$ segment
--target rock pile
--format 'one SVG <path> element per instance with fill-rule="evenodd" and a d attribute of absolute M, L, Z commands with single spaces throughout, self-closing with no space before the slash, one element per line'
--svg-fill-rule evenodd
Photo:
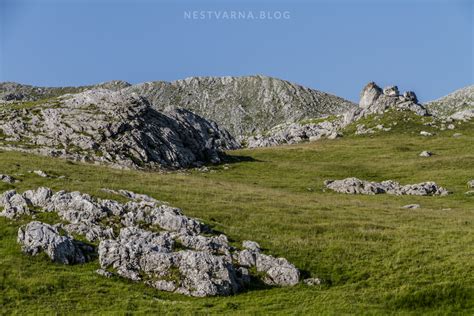
<path fill-rule="evenodd" d="M 199 166 L 206 162 L 219 163 L 221 151 L 228 149 L 235 149 L 240 146 L 228 132 L 219 128 L 216 123 L 204 119 L 186 110 L 178 109 L 166 112 L 158 112 L 151 107 L 147 100 L 135 94 L 125 94 L 104 89 L 95 89 L 72 95 L 66 95 L 49 103 L 22 109 L 0 109 L 0 135 L 4 134 L 2 149 L 19 150 L 83 161 L 103 163 L 122 168 L 178 168 Z"/>
<path fill-rule="evenodd" d="M 443 196 L 449 194 L 447 190 L 433 182 L 426 182 L 415 184 L 401 185 L 397 182 L 391 180 L 383 181 L 379 183 L 362 180 L 355 178 L 348 178 L 341 180 L 326 180 L 324 183 L 327 188 L 340 193 L 353 194 L 362 194 L 371 195 L 378 194 L 407 195 L 439 195 Z"/>
<path fill-rule="evenodd" d="M 41 187 L 35 190 L 29 190 L 21 194 L 13 190 L 5 192 L 0 196 L 0 206 L 5 207 L 0 215 L 13 219 L 23 216 L 46 212 L 55 212 L 59 218 L 57 224 L 51 225 L 35 221 L 19 229 L 18 240 L 24 252 L 34 255 L 43 250 L 53 261 L 69 264 L 87 262 L 97 252 L 101 268 L 97 273 L 109 277 L 115 274 L 136 281 L 140 281 L 158 289 L 194 296 L 230 295 L 243 289 L 256 278 L 263 274 L 262 281 L 269 285 L 290 286 L 298 283 L 300 276 L 299 270 L 284 258 L 276 258 L 263 253 L 258 243 L 251 241 L 244 241 L 240 250 L 230 245 L 227 238 L 224 234 L 216 235 L 205 225 L 196 219 L 183 215 L 181 210 L 162 203 L 152 197 L 123 190 L 116 191 L 112 190 L 106 191 L 131 198 L 129 202 L 123 204 L 113 200 L 95 199 L 89 195 L 76 192 L 59 191 L 54 193 L 48 188 Z M 81 236 L 87 240 L 98 244 L 97 250 L 71 238 L 72 233 Z M 255 270 L 259 273 L 255 275 L 250 272 Z"/>

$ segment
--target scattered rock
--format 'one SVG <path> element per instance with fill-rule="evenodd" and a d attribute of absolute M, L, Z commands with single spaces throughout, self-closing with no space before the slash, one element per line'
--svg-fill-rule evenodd
<path fill-rule="evenodd" d="M 0 130 L 10 142 L 2 149 L 24 151 L 49 156 L 60 157 L 77 161 L 103 163 L 119 168 L 183 168 L 199 166 L 206 162 L 219 163 L 223 150 L 239 148 L 239 144 L 227 131 L 219 128 L 215 122 L 209 121 L 184 109 L 177 109 L 160 112 L 156 111 L 146 99 L 137 95 L 102 89 L 94 89 L 72 95 L 65 95 L 48 103 L 19 110 L 1 111 Z M 42 177 L 46 175 L 39 170 L 34 172 Z M 16 143 L 21 139 L 21 144 Z"/>
<path fill-rule="evenodd" d="M 472 180 L 471 180 L 467 182 L 467 186 L 470 188 L 474 188 L 474 179 Z"/>
<path fill-rule="evenodd" d="M 428 151 L 423 151 L 418 155 L 421 157 L 430 157 L 434 154 L 432 152 Z"/>
<path fill-rule="evenodd" d="M 425 136 L 433 136 L 433 134 L 429 132 L 424 131 L 420 131 L 420 135 Z"/>
<path fill-rule="evenodd" d="M 321 285 L 322 284 L 322 280 L 318 278 L 306 278 L 308 279 L 304 279 L 303 282 L 305 284 L 311 286 Z"/>
<path fill-rule="evenodd" d="M 35 170 L 31 172 L 41 177 L 47 178 L 50 176 L 47 173 L 41 170 Z"/>
<path fill-rule="evenodd" d="M 0 181 L 10 184 L 13 184 L 18 181 L 16 180 L 12 177 L 8 175 L 0 174 Z"/>
<path fill-rule="evenodd" d="M 454 132 L 453 137 L 459 137 L 463 135 L 460 133 L 455 133 Z"/>
<path fill-rule="evenodd" d="M 409 204 L 404 206 L 401 208 L 408 209 L 417 209 L 421 207 L 419 204 Z"/>
<path fill-rule="evenodd" d="M 384 181 L 380 183 L 367 181 L 354 178 L 347 178 L 342 180 L 326 180 L 324 183 L 327 188 L 340 193 L 353 194 L 364 194 L 368 195 L 381 194 L 385 193 L 395 195 L 439 195 L 443 196 L 448 194 L 450 192 L 433 182 L 425 182 L 417 184 L 401 185 L 397 182 L 390 180 Z"/>

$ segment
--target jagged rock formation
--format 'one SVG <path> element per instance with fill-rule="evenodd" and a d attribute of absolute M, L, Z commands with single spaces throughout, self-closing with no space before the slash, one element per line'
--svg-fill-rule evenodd
<path fill-rule="evenodd" d="M 221 129 L 214 123 L 183 109 L 172 110 L 165 113 L 159 112 L 152 108 L 146 99 L 131 93 L 126 94 L 103 89 L 95 89 L 72 95 L 67 95 L 48 103 L 17 109 L 0 109 L 0 128 L 3 141 L 0 145 L 4 149 L 19 150 L 83 161 L 103 163 L 118 167 L 135 168 L 177 168 L 198 166 L 205 162 L 220 162 L 220 152 L 226 149 L 236 149 L 239 145 L 227 131 Z"/>
<path fill-rule="evenodd" d="M 449 194 L 447 190 L 433 182 L 425 182 L 417 184 L 400 185 L 399 183 L 391 180 L 384 181 L 380 183 L 367 181 L 354 178 L 348 178 L 341 180 L 326 180 L 324 183 L 327 188 L 340 193 L 353 194 L 362 194 L 371 195 L 378 194 L 407 195 L 439 195 L 443 196 Z"/>
<path fill-rule="evenodd" d="M 216 121 L 221 126 L 227 129 L 235 136 L 246 135 L 264 132 L 279 124 L 294 123 L 307 118 L 316 118 L 328 115 L 338 114 L 356 105 L 351 102 L 326 93 L 311 89 L 282 80 L 264 76 L 247 76 L 245 77 L 193 77 L 168 83 L 164 82 L 153 82 L 134 85 L 124 90 L 133 91 L 149 99 L 152 104 L 159 110 L 170 108 L 182 107 L 209 119 Z"/>
<path fill-rule="evenodd" d="M 408 91 L 400 95 L 397 86 L 392 86 L 382 89 L 372 82 L 365 86 L 361 93 L 359 107 L 353 107 L 344 112 L 339 112 L 338 115 L 333 116 L 316 120 L 309 120 L 301 121 L 296 123 L 279 125 L 263 133 L 243 138 L 241 142 L 251 148 L 256 147 L 263 147 L 274 146 L 284 144 L 292 144 L 304 141 L 314 141 L 323 138 L 333 139 L 342 135 L 342 131 L 345 127 L 354 122 L 369 115 L 376 114 L 381 114 L 388 109 L 404 110 L 411 111 L 422 116 L 428 115 L 427 111 L 422 105 L 418 104 L 417 98 L 414 92 Z M 366 129 L 364 125 L 358 125 L 356 134 L 363 134 L 374 133 L 375 129 Z M 379 125 L 376 130 L 388 131 L 392 128 Z"/>
<path fill-rule="evenodd" d="M 423 105 L 417 103 L 418 101 L 414 92 L 408 91 L 401 95 L 399 94 L 397 86 L 393 86 L 387 87 L 383 90 L 373 82 L 369 82 L 363 89 L 360 96 L 359 107 L 348 111 L 344 115 L 343 125 L 349 124 L 361 118 L 374 113 L 382 114 L 386 109 L 393 108 L 401 110 L 409 110 L 421 116 L 429 115 L 427 111 Z"/>
<path fill-rule="evenodd" d="M 5 208 L 0 214 L 12 219 L 44 212 L 53 212 L 57 214 L 59 223 L 52 225 L 34 221 L 19 229 L 18 240 L 24 252 L 34 255 L 41 251 L 46 252 L 51 260 L 67 264 L 82 263 L 89 260 L 96 250 L 73 239 L 70 234 L 75 234 L 85 237 L 88 241 L 98 243 L 98 255 L 101 268 L 98 273 L 107 277 L 115 274 L 136 281 L 140 281 L 158 289 L 194 296 L 230 295 L 238 292 L 247 286 L 254 279 L 262 276 L 258 274 L 254 275 L 248 270 L 254 268 L 263 275 L 262 281 L 270 285 L 289 286 L 299 283 L 300 271 L 284 258 L 277 258 L 264 254 L 257 242 L 244 240 L 241 251 L 230 245 L 226 236 L 222 234 L 216 235 L 205 225 L 196 219 L 183 215 L 181 210 L 164 204 L 149 196 L 128 191 L 118 191 L 110 190 L 106 192 L 130 196 L 132 200 L 124 204 L 111 200 L 96 199 L 84 193 L 60 191 L 53 193 L 50 189 L 42 187 L 35 190 L 29 190 L 21 194 L 13 190 L 5 192 L 0 197 L 0 206 Z"/>
<path fill-rule="evenodd" d="M 426 103 L 425 106 L 433 115 L 441 117 L 446 117 L 453 116 L 458 117 L 462 114 L 455 114 L 459 112 L 472 113 L 470 117 L 474 117 L 474 85 L 472 85 L 467 87 L 457 90 L 443 97 L 433 101 Z"/>
<path fill-rule="evenodd" d="M 131 86 L 127 82 L 116 80 L 117 81 L 112 81 L 101 83 L 94 85 L 75 87 L 38 87 L 29 85 L 25 85 L 13 82 L 0 82 L 0 106 L 2 102 L 15 101 L 32 101 L 56 97 L 70 93 L 77 93 L 89 90 L 101 88 L 116 91 Z"/>

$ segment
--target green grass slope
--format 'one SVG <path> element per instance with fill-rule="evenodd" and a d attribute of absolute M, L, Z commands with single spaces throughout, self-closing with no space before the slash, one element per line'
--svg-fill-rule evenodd
<path fill-rule="evenodd" d="M 389 132 L 363 136 L 353 136 L 298 145 L 229 152 L 229 165 L 211 167 L 212 173 L 196 172 L 160 174 L 136 171 L 125 171 L 12 152 L 0 152 L 0 172 L 13 175 L 22 180 L 14 185 L 0 183 L 0 191 L 15 188 L 21 191 L 43 185 L 56 189 L 78 190 L 98 196 L 112 198 L 99 188 L 121 188 L 147 194 L 181 208 L 186 215 L 198 217 L 218 230 L 224 232 L 236 243 L 249 238 L 260 243 L 270 254 L 287 258 L 303 271 L 304 276 L 321 277 L 325 285 L 312 287 L 304 285 L 288 288 L 256 286 L 243 293 L 231 297 L 192 298 L 163 292 L 120 278 L 107 279 L 93 273 L 98 267 L 98 260 L 84 265 L 67 266 L 51 263 L 45 256 L 31 257 L 22 254 L 16 240 L 18 226 L 22 223 L 0 218 L 0 314 L 124 314 L 128 313 L 147 314 L 314 314 L 460 314 L 473 315 L 474 308 L 474 196 L 465 195 L 467 181 L 474 178 L 474 123 L 463 123 L 454 131 L 437 131 L 435 137 L 418 136 L 420 129 L 431 131 L 428 127 L 412 122 L 406 125 L 400 123 Z M 432 180 L 454 192 L 445 197 L 426 197 L 381 195 L 373 196 L 343 195 L 323 190 L 323 180 L 343 178 L 351 176 L 372 180 L 394 179 L 403 184 Z M 54 175 L 66 175 L 64 179 L 44 179 L 26 171 L 40 169 Z M 417 156 L 423 149 L 435 152 L 434 157 L 424 158 Z M 421 209 L 407 210 L 399 207 L 419 202 Z M 462 132 L 462 137 L 451 137 L 456 132 Z"/>

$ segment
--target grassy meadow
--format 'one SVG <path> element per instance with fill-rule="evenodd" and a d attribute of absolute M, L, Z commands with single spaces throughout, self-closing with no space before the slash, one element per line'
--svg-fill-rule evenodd
<path fill-rule="evenodd" d="M 285 257 L 297 266 L 305 277 L 319 277 L 325 281 L 321 286 L 300 285 L 288 288 L 255 286 L 240 294 L 228 297 L 194 298 L 162 292 L 119 277 L 108 279 L 93 273 L 99 267 L 98 260 L 82 265 L 66 266 L 52 263 L 43 255 L 32 257 L 22 254 L 16 240 L 18 226 L 26 222 L 0 218 L 0 314 L 223 314 L 372 314 L 376 315 L 399 314 L 474 315 L 474 195 L 466 195 L 467 181 L 474 178 L 474 123 L 464 123 L 455 130 L 437 131 L 433 137 L 418 136 L 420 128 L 431 132 L 430 127 L 398 125 L 389 132 L 363 136 L 352 136 L 297 145 L 228 152 L 228 164 L 210 166 L 210 172 L 190 171 L 164 173 L 120 170 L 15 152 L 0 152 L 0 173 L 13 175 L 22 181 L 13 185 L 0 183 L 0 192 L 14 188 L 21 192 L 40 186 L 47 186 L 53 189 L 77 190 L 99 197 L 116 198 L 102 192 L 101 188 L 125 189 L 147 194 L 183 209 L 184 214 L 200 218 L 217 230 L 225 233 L 236 243 L 249 239 L 259 242 L 268 254 Z M 323 190 L 323 180 L 339 179 L 352 176 L 375 181 L 393 179 L 403 184 L 434 181 L 453 192 L 447 197 L 379 196 L 344 195 Z M 38 169 L 66 178 L 42 178 L 27 171 Z M 428 159 L 417 156 L 424 149 L 436 154 Z M 401 209 L 404 204 L 420 203 L 421 209 Z M 460 137 L 452 137 L 455 132 L 463 133 Z"/>

